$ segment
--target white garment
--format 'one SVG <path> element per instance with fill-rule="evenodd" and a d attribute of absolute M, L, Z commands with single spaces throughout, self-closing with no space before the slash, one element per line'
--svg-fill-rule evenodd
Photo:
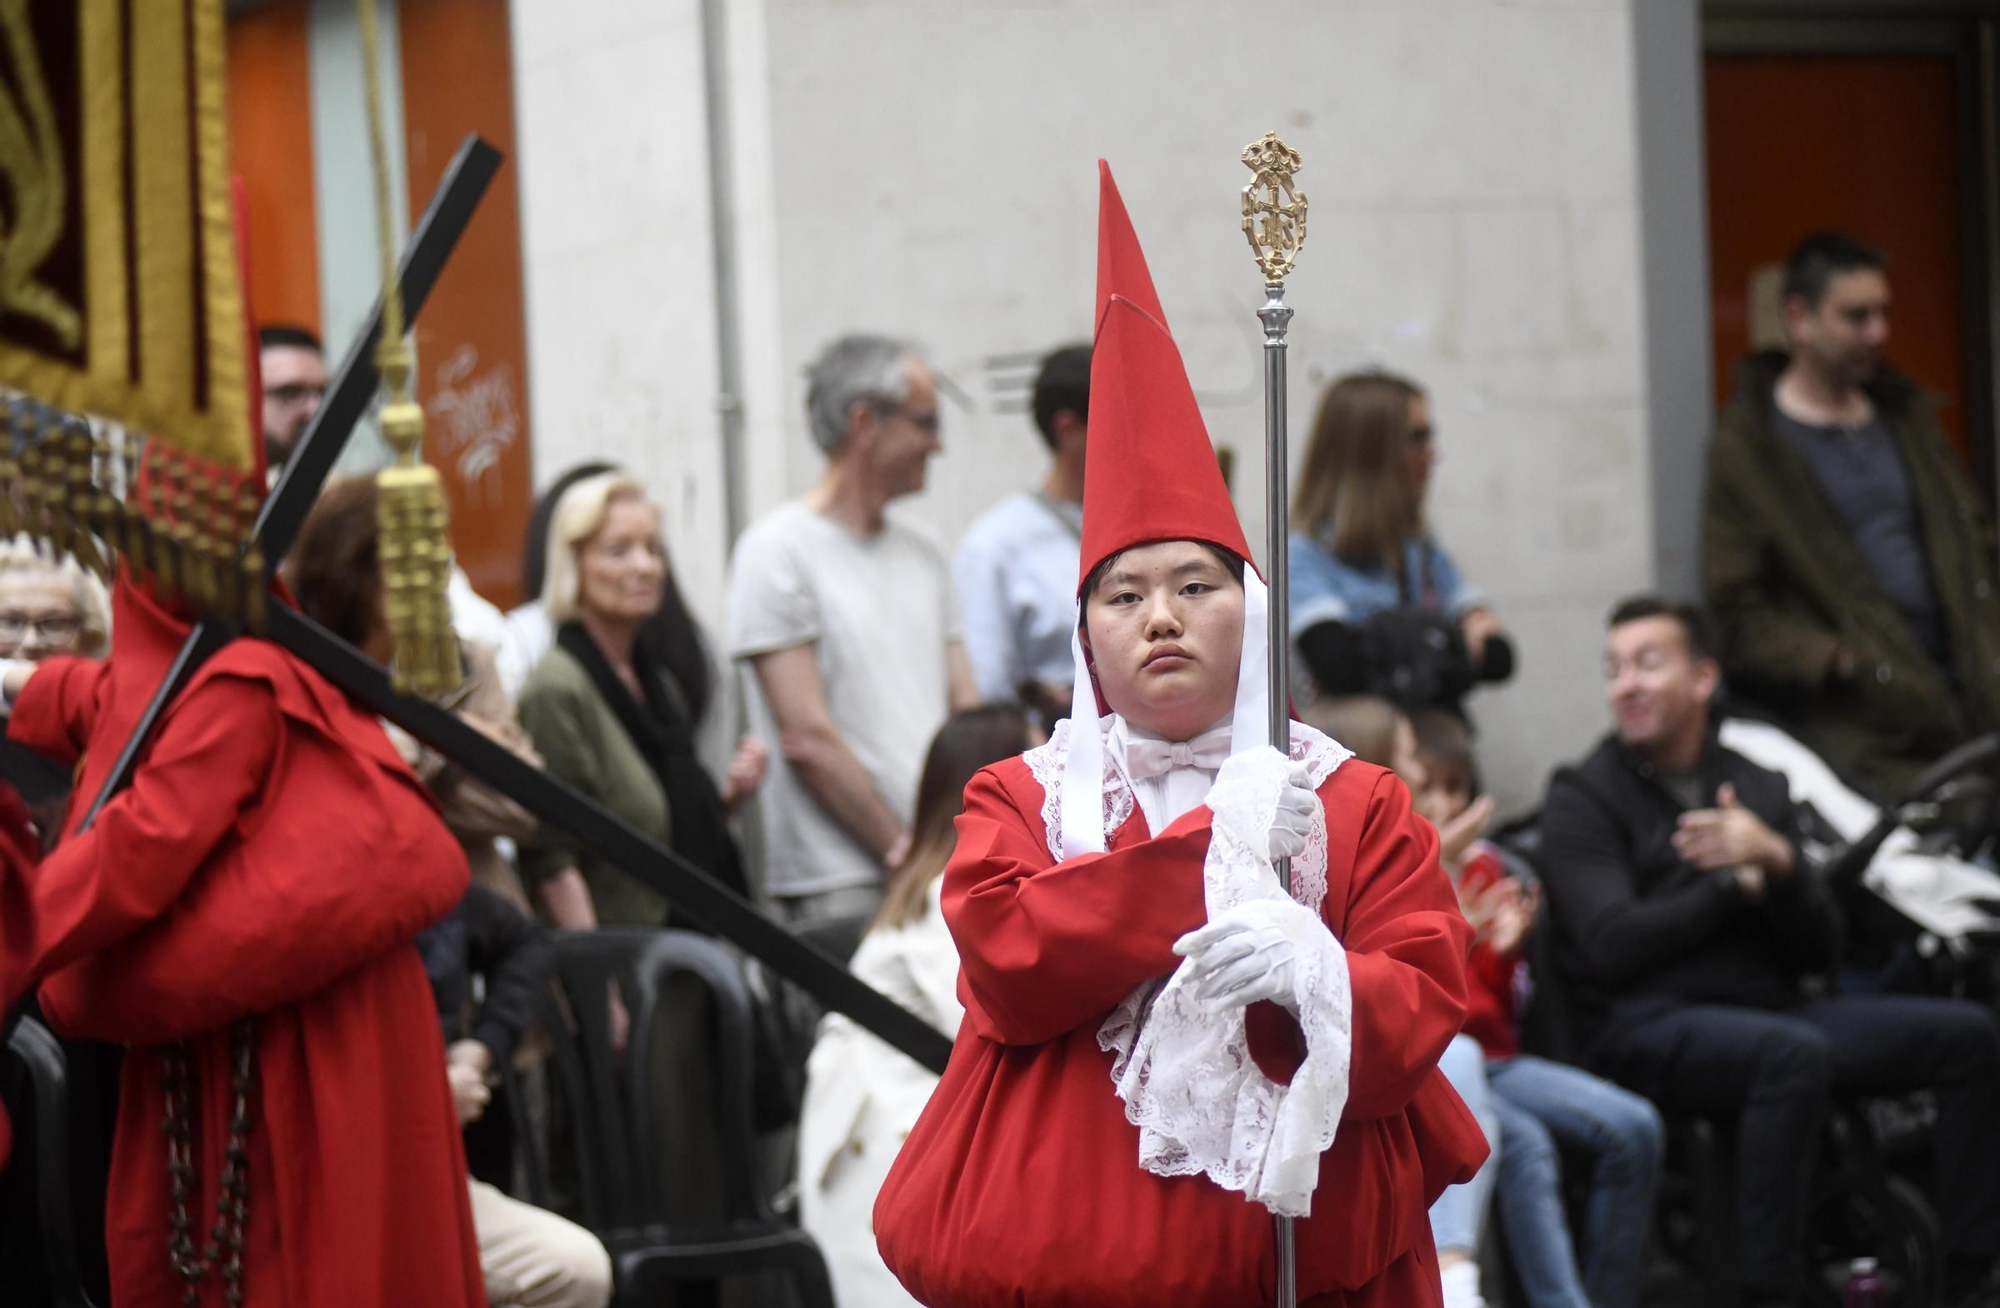
<path fill-rule="evenodd" d="M 447 598 L 454 630 L 461 639 L 479 644 L 489 652 L 497 652 L 505 637 L 505 620 L 500 610 L 474 589 L 468 575 L 454 560 L 448 575 Z"/>
<path fill-rule="evenodd" d="M 2000 878 L 1984 868 L 1958 859 L 1920 849 L 1921 838 L 1909 827 L 1899 826 L 1885 839 L 1863 874 L 1863 884 L 1919 927 L 1947 940 L 2000 929 L 2000 922 L 1982 906 L 2000 900 Z M 1821 758 L 1775 725 L 1746 719 L 1728 719 L 1718 731 L 1722 746 L 1786 777 L 1793 802 L 1810 805 L 1846 842 L 1860 839 L 1880 819 L 1882 810 L 1847 786 Z"/>
<path fill-rule="evenodd" d="M 1143 984 L 1117 1007 L 1099 1028 L 1099 1046 L 1113 1053 L 1112 1078 L 1129 1120 L 1140 1128 L 1139 1164 L 1161 1176 L 1201 1174 L 1282 1214 L 1308 1215 L 1322 1153 L 1331 1145 L 1347 1095 L 1351 1045 L 1351 992 L 1344 951 L 1331 932 L 1295 966 L 1295 1004 L 1308 1053 L 1288 1086 L 1267 1079 L 1250 1056 L 1242 1008 L 1214 1017 L 1187 992 L 1185 961 L 1163 985 Z M 1205 801 L 1215 813 L 1203 875 L 1209 919 L 1240 902 L 1282 893 L 1264 853 L 1279 797 L 1295 765 L 1303 765 L 1315 790 L 1351 753 L 1310 727 L 1293 722 L 1291 760 L 1262 747 L 1237 754 L 1219 770 Z M 1065 823 L 1064 790 L 1080 779 L 1069 772 L 1071 724 L 1065 719 L 1046 743 L 1023 756 L 1044 793 L 1043 820 L 1051 855 L 1059 861 L 1077 823 Z M 1138 800 L 1127 774 L 1118 719 L 1112 718 L 1101 736 L 1101 809 L 1093 814 L 1107 834 L 1119 830 Z M 1317 913 L 1327 893 L 1327 830 L 1322 811 L 1301 856 L 1292 861 L 1292 897 Z"/>
<path fill-rule="evenodd" d="M 1480 1285 L 1480 1269 L 1478 1263 L 1468 1258 L 1441 1271 L 1442 1301 L 1444 1308 L 1485 1308 Z"/>
<path fill-rule="evenodd" d="M 819 1245 L 828 1265 L 837 1302 L 850 1308 L 915 1304 L 880 1258 L 873 1235 L 872 1211 L 880 1186 L 938 1082 L 938 1077 L 844 1016 L 828 1015 L 809 1059 L 798 1141 L 801 1224 Z M 958 956 L 940 907 L 941 879 L 930 886 L 926 916 L 906 927 L 874 929 L 863 939 L 850 965 L 855 975 L 949 1036 L 954 1036 L 964 1014 L 957 997 Z"/>
<path fill-rule="evenodd" d="M 505 614 L 501 642 L 494 651 L 496 667 L 502 686 L 510 700 L 516 700 L 532 669 L 554 644 L 555 632 L 541 601 L 537 599 L 521 605 Z"/>
<path fill-rule="evenodd" d="M 929 740 L 950 711 L 946 646 L 962 638 L 946 560 L 930 540 L 892 519 L 874 536 L 861 536 L 798 502 L 785 504 L 746 530 L 737 544 L 731 571 L 729 652 L 735 660 L 810 644 L 834 726 L 865 769 L 888 810 L 907 825 Z M 821 803 L 775 748 L 759 805 L 765 829 L 766 891 L 777 898 L 881 882 L 882 865 Z M 761 687 L 749 676 L 751 734 L 773 743 L 781 737 Z"/>
<path fill-rule="evenodd" d="M 612 1293 L 613 1271 L 606 1248 L 591 1232 L 553 1213 L 516 1200 L 482 1181 L 470 1180 L 471 1206 L 485 1287 L 492 1308 L 604 1308 Z"/>
<path fill-rule="evenodd" d="M 1082 506 L 1025 492 L 1008 496 L 975 520 L 964 536 L 953 558 L 954 578 L 963 609 L 967 651 L 981 696 L 990 700 L 1015 700 L 1029 680 L 1064 689 L 1073 675 L 1070 646 L 1080 568 Z"/>

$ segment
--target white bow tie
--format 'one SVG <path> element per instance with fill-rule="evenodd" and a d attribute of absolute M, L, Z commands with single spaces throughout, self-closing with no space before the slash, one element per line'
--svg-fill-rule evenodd
<path fill-rule="evenodd" d="M 1131 778 L 1136 781 L 1162 776 L 1177 768 L 1192 767 L 1210 771 L 1217 770 L 1230 757 L 1231 727 L 1225 726 L 1210 730 L 1184 743 L 1133 737 L 1125 743 L 1126 767 Z"/>

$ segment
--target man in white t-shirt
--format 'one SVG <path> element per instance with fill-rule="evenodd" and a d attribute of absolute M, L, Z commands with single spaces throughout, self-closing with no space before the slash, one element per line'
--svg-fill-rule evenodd
<path fill-rule="evenodd" d="M 770 513 L 742 534 L 733 556 L 730 598 L 730 652 L 748 664 L 753 734 L 778 744 L 760 802 L 765 831 L 766 889 L 787 921 L 797 923 L 871 913 L 881 897 L 884 872 L 904 854 L 919 775 L 931 737 L 952 709 L 977 703 L 945 557 L 927 538 L 884 516 L 889 501 L 923 489 L 928 459 L 940 449 L 938 396 L 932 372 L 912 346 L 882 337 L 854 335 L 832 342 L 808 369 L 807 409 L 813 437 L 829 459 L 820 481 L 805 496 Z"/>

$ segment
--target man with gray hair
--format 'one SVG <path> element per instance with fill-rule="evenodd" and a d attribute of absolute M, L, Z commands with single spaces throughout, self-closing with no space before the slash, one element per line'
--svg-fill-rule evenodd
<path fill-rule="evenodd" d="M 928 741 L 950 711 L 978 699 L 964 650 L 947 560 L 933 542 L 884 515 L 890 501 L 923 489 L 928 461 L 940 449 L 938 395 L 933 374 L 914 346 L 880 336 L 850 335 L 831 343 L 809 367 L 806 403 L 811 432 L 828 461 L 815 487 L 752 525 L 739 540 L 731 565 L 730 654 L 750 667 L 752 733 L 779 745 L 761 799 L 765 839 L 765 886 L 784 919 L 793 924 L 872 914 L 881 897 L 885 873 L 906 854 L 911 812 Z"/>

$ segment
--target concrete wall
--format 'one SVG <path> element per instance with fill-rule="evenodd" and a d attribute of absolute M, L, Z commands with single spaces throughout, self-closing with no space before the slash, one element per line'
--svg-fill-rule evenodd
<path fill-rule="evenodd" d="M 1006 360 L 1089 334 L 1094 260 L 1095 158 L 1112 160 L 1216 440 L 1236 448 L 1238 503 L 1253 540 L 1262 534 L 1257 278 L 1238 228 L 1241 145 L 1274 127 L 1304 153 L 1312 237 L 1291 285 L 1295 440 L 1301 446 L 1320 384 L 1348 368 L 1376 362 L 1414 375 L 1432 391 L 1442 458 L 1430 506 L 1437 530 L 1516 635 L 1523 667 L 1514 684 L 1475 701 L 1488 773 L 1508 805 L 1532 801 L 1548 768 L 1599 732 L 1598 623 L 1608 600 L 1653 574 L 1641 332 L 1632 21 L 1628 0 L 1245 0 L 1235 3 L 734 0 L 726 9 L 735 233 L 741 255 L 748 511 L 753 517 L 809 484 L 819 465 L 800 420 L 801 367 L 830 335 L 865 327 L 918 337 L 967 400 L 946 410 L 945 453 L 906 514 L 947 544 L 992 499 L 1039 476 L 1043 459 Z M 705 618 L 719 622 L 723 553 L 698 6 L 686 0 L 519 0 L 514 4 L 538 479 L 585 453 L 616 452 L 661 487 L 682 577 Z"/>
<path fill-rule="evenodd" d="M 1701 594 L 1699 531 L 1707 445 L 1714 417 L 1711 351 L 1702 89 L 1702 56 L 1698 0 L 1651 0 L 1633 12 L 1647 381 L 1657 586 L 1689 598 Z"/>
<path fill-rule="evenodd" d="M 664 506 L 676 574 L 713 630 L 719 618 L 726 555 L 720 447 L 716 438 L 714 302 L 708 213 L 707 150 L 698 6 L 690 0 L 517 0 L 512 9 L 534 460 L 538 486 L 580 460 L 610 458 L 643 477 Z"/>

